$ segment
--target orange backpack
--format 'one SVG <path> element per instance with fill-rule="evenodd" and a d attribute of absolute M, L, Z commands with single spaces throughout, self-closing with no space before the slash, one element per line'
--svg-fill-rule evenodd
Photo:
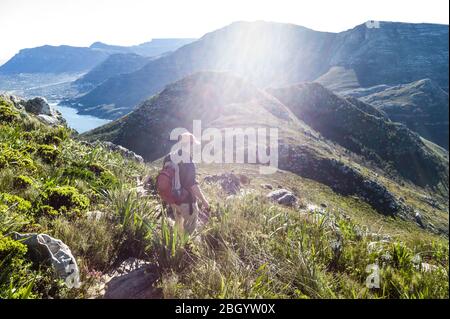
<path fill-rule="evenodd" d="M 175 169 L 169 166 L 162 169 L 158 175 L 156 181 L 156 187 L 159 194 L 163 201 L 169 204 L 173 204 L 180 205 L 178 204 L 189 202 L 190 193 L 183 188 L 179 191 L 174 190 Z"/>

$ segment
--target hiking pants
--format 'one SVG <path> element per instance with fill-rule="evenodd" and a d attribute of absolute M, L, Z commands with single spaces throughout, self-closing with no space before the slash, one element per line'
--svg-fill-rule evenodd
<path fill-rule="evenodd" d="M 187 233 L 191 235 L 196 228 L 199 211 L 198 205 L 195 201 L 192 205 L 192 214 L 190 214 L 189 203 L 184 203 L 179 205 L 171 204 L 175 218 L 175 225 L 180 232 L 182 230 Z"/>

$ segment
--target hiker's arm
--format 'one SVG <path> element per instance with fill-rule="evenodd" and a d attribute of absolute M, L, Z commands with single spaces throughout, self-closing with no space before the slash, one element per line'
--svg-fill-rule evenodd
<path fill-rule="evenodd" d="M 209 210 L 209 203 L 201 190 L 198 184 L 194 184 L 191 188 L 191 192 L 196 198 L 200 200 L 207 210 L 208 208 Z"/>

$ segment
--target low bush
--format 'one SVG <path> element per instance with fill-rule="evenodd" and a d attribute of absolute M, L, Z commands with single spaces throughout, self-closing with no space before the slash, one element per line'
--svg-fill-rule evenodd
<path fill-rule="evenodd" d="M 48 164 L 54 163 L 57 159 L 60 153 L 60 152 L 55 145 L 51 145 L 43 144 L 38 146 L 37 152 L 40 157 Z"/>
<path fill-rule="evenodd" d="M 18 212 L 18 213 L 29 214 L 31 211 L 32 206 L 30 202 L 18 196 L 9 194 L 7 193 L 0 193 L 0 204 L 6 205 L 9 209 Z"/>
<path fill-rule="evenodd" d="M 22 175 L 18 175 L 14 180 L 14 186 L 18 189 L 25 189 L 30 187 L 34 185 L 34 183 L 33 179 L 28 176 Z"/>
<path fill-rule="evenodd" d="M 4 143 L 0 143 L 0 169 L 7 167 L 15 167 L 24 168 L 28 170 L 32 171 L 36 170 L 36 168 L 32 159 L 32 158 L 16 149 L 11 148 L 10 146 Z"/>
<path fill-rule="evenodd" d="M 45 190 L 43 194 L 43 204 L 53 207 L 53 209 L 60 212 L 64 214 L 66 213 L 70 215 L 78 215 L 89 207 L 90 203 L 89 199 L 84 195 L 79 193 L 75 187 L 67 186 L 57 186 L 55 187 L 50 187 Z"/>
<path fill-rule="evenodd" d="M 19 113 L 15 110 L 11 104 L 4 101 L 5 100 L 0 99 L 0 124 L 3 123 L 10 123 L 15 121 L 19 119 Z"/>
<path fill-rule="evenodd" d="M 0 298 L 32 298 L 37 296 L 32 293 L 33 281 L 28 278 L 28 270 L 29 266 L 24 258 L 28 248 L 23 244 L 8 237 L 4 237 L 0 232 Z"/>

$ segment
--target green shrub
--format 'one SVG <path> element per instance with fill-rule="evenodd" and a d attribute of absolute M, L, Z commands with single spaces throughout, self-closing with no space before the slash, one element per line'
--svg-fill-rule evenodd
<path fill-rule="evenodd" d="M 30 187 L 34 185 L 34 183 L 33 179 L 27 176 L 23 175 L 18 175 L 14 180 L 14 186 L 19 189 L 25 189 Z"/>
<path fill-rule="evenodd" d="M 32 206 L 30 202 L 18 196 L 9 194 L 7 193 L 0 193 L 0 205 L 2 204 L 7 206 L 9 210 L 10 209 L 20 213 L 24 213 L 25 214 L 30 213 L 31 209 Z"/>
<path fill-rule="evenodd" d="M 0 100 L 0 123 L 11 123 L 15 121 L 19 118 L 19 114 L 14 108 L 11 104 L 1 99 Z"/>
<path fill-rule="evenodd" d="M 45 144 L 49 144 L 56 145 L 56 146 L 60 145 L 62 141 L 61 138 L 52 134 L 46 134 L 44 138 L 44 142 Z"/>
<path fill-rule="evenodd" d="M 0 169 L 3 168 L 12 166 L 13 167 L 19 167 L 28 169 L 32 171 L 36 170 L 36 166 L 35 166 L 33 161 L 28 155 L 24 154 L 18 150 L 12 148 L 8 145 L 4 143 L 0 143 Z"/>
<path fill-rule="evenodd" d="M 0 269 L 1 271 L 0 282 L 4 282 L 5 276 L 9 275 L 13 273 L 15 268 L 19 267 L 23 264 L 25 255 L 27 251 L 27 247 L 23 244 L 18 241 L 12 239 L 4 236 L 0 234 Z"/>
<path fill-rule="evenodd" d="M 90 203 L 89 199 L 84 195 L 79 193 L 77 189 L 73 187 L 69 186 L 59 186 L 46 189 L 43 195 L 43 203 L 52 207 L 56 210 L 62 213 L 70 212 L 74 214 L 78 214 L 85 210 L 89 207 Z"/>
<path fill-rule="evenodd" d="M 59 215 L 59 212 L 52 207 L 53 206 L 46 205 L 42 205 L 39 207 L 39 211 L 40 215 L 48 217 L 55 217 Z"/>
<path fill-rule="evenodd" d="M 37 296 L 32 293 L 33 280 L 28 279 L 28 270 L 29 266 L 26 262 L 25 255 L 27 251 L 27 247 L 23 244 L 8 237 L 4 237 L 0 232 L 0 299 L 19 298 L 34 298 Z"/>
<path fill-rule="evenodd" d="M 63 169 L 62 175 L 70 179 L 79 179 L 87 181 L 91 181 L 95 178 L 95 174 L 91 171 L 87 169 L 77 165 L 73 165 Z"/>
<path fill-rule="evenodd" d="M 82 180 L 88 183 L 92 189 L 94 189 L 98 193 L 104 190 L 116 187 L 120 183 L 116 176 L 102 166 L 98 164 L 93 164 L 86 167 L 78 163 L 71 166 L 64 168 L 62 176 L 69 178 L 69 180 L 73 180 L 77 179 Z"/>
<path fill-rule="evenodd" d="M 51 164 L 55 162 L 58 157 L 60 153 L 60 152 L 55 145 L 51 145 L 43 144 L 38 146 L 38 150 L 37 150 L 39 155 L 46 163 Z"/>
<path fill-rule="evenodd" d="M 119 251 L 119 256 L 124 257 L 132 256 L 140 259 L 144 255 L 147 244 L 150 242 L 155 227 L 156 217 L 158 213 L 155 201 L 137 196 L 136 192 L 125 185 L 122 186 L 105 192 L 108 206 L 112 213 L 112 219 L 117 224 L 120 235 L 118 241 L 121 243 Z"/>
<path fill-rule="evenodd" d="M 101 187 L 104 189 L 108 188 L 112 188 L 118 186 L 119 182 L 115 175 L 113 174 L 109 171 L 103 171 L 100 175 Z"/>

